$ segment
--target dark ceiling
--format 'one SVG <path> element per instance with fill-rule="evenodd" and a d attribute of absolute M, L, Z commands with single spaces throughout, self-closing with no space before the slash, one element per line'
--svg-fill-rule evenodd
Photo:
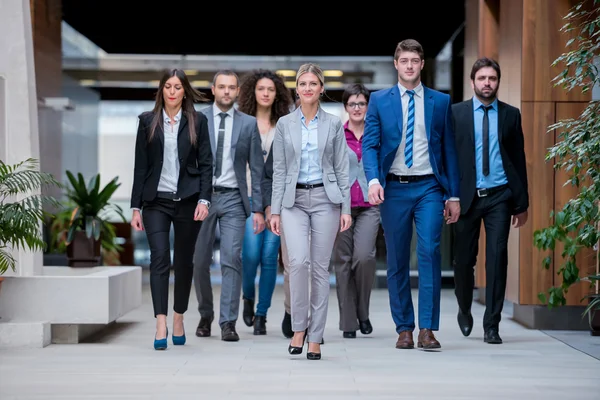
<path fill-rule="evenodd" d="M 392 56 L 397 42 L 410 37 L 417 40 L 423 45 L 426 57 L 434 57 L 464 21 L 464 0 L 396 2 L 357 2 L 355 7 L 349 2 L 336 2 L 330 6 L 315 2 L 291 2 L 287 5 L 280 2 L 270 6 L 263 2 L 242 3 L 236 7 L 233 2 L 191 0 L 187 1 L 89 0 L 62 0 L 63 17 L 65 21 L 108 53 L 235 55 L 365 56 Z"/>

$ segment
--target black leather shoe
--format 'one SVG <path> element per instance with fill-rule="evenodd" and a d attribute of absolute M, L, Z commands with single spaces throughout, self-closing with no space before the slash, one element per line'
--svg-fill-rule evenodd
<path fill-rule="evenodd" d="M 294 334 L 294 333 L 291 326 L 291 314 L 290 314 L 286 312 L 285 311 L 284 316 L 282 323 L 282 331 L 283 335 L 287 338 L 292 338 Z"/>
<path fill-rule="evenodd" d="M 201 337 L 207 337 L 211 336 L 211 323 L 213 322 L 214 316 L 212 316 L 208 318 L 201 317 L 201 319 L 196 330 L 196 336 Z"/>
<path fill-rule="evenodd" d="M 462 334 L 465 336 L 469 336 L 472 330 L 473 326 L 473 319 L 472 315 L 470 311 L 467 313 L 463 313 L 460 309 L 457 316 L 457 321 Z"/>
<path fill-rule="evenodd" d="M 321 353 L 309 352 L 307 352 L 307 359 L 310 360 L 320 360 L 321 358 Z"/>
<path fill-rule="evenodd" d="M 348 332 L 343 332 L 343 338 L 349 339 L 353 339 L 356 338 L 356 331 L 346 331 Z"/>
<path fill-rule="evenodd" d="M 223 341 L 231 342 L 238 341 L 239 341 L 239 336 L 236 331 L 235 328 L 235 322 L 227 322 L 223 325 L 221 335 Z"/>
<path fill-rule="evenodd" d="M 265 335 L 267 334 L 266 325 L 266 317 L 264 316 L 255 316 L 254 321 L 254 329 L 253 334 L 256 335 Z"/>
<path fill-rule="evenodd" d="M 253 326 L 255 313 L 254 315 L 254 301 L 250 299 L 243 298 L 243 312 L 242 314 L 244 323 L 249 327 Z"/>
<path fill-rule="evenodd" d="M 372 333 L 373 329 L 369 319 L 368 319 L 364 321 L 359 321 L 359 328 L 362 334 L 367 335 Z"/>
<path fill-rule="evenodd" d="M 488 330 L 484 333 L 484 342 L 490 344 L 502 344 L 503 342 L 500 336 L 499 335 L 498 330 L 493 328 Z"/>

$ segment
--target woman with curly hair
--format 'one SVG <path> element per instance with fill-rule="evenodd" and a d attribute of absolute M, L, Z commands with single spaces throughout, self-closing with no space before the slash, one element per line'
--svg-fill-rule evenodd
<path fill-rule="evenodd" d="M 266 335 L 266 316 L 276 284 L 280 238 L 270 230 L 270 196 L 263 196 L 267 229 L 256 235 L 253 230 L 252 216 L 248 217 L 242 252 L 243 319 L 247 326 L 253 326 L 255 335 Z M 238 100 L 238 109 L 245 113 L 256 117 L 261 139 L 262 152 L 265 162 L 271 151 L 276 124 L 279 118 L 289 113 L 293 102 L 291 94 L 281 77 L 272 71 L 260 69 L 254 71 L 243 77 Z M 259 263 L 261 268 L 258 286 L 258 302 L 255 313 L 254 309 L 255 295 L 255 283 Z"/>

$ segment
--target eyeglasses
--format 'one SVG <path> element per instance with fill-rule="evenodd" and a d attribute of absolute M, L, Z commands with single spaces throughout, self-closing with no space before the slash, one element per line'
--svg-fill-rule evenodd
<path fill-rule="evenodd" d="M 367 104 L 366 102 L 360 102 L 356 103 L 352 102 L 354 103 L 347 103 L 347 106 L 351 108 L 357 108 L 355 107 L 361 108 L 365 108 Z"/>

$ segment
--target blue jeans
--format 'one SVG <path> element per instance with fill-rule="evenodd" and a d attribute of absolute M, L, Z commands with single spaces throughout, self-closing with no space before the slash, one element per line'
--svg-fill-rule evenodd
<path fill-rule="evenodd" d="M 253 228 L 253 215 L 247 218 L 242 251 L 242 283 L 243 297 L 247 299 L 254 300 L 255 296 L 255 282 L 259 263 L 261 270 L 258 285 L 259 291 L 258 302 L 255 315 L 260 316 L 266 316 L 269 308 L 276 283 L 278 262 L 278 255 L 280 243 L 280 237 L 265 228 L 263 232 L 255 234 Z"/>

